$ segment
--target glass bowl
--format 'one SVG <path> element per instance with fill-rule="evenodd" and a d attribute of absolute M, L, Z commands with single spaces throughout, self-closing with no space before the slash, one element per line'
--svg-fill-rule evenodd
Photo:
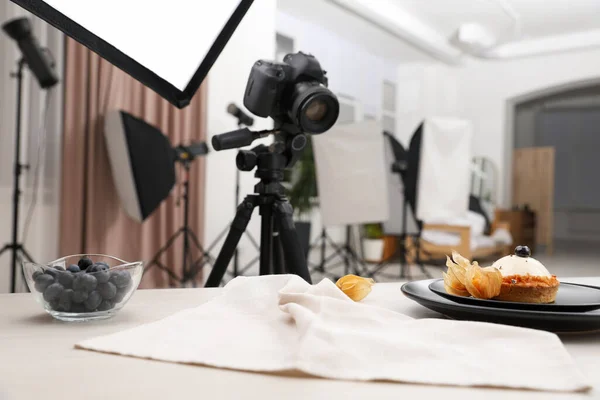
<path fill-rule="evenodd" d="M 111 256 L 95 254 L 69 255 L 44 265 L 30 262 L 23 262 L 23 270 L 28 287 L 36 299 L 50 315 L 57 319 L 65 321 L 83 321 L 105 319 L 110 318 L 123 308 L 139 285 L 143 274 L 143 261 L 127 262 Z"/>

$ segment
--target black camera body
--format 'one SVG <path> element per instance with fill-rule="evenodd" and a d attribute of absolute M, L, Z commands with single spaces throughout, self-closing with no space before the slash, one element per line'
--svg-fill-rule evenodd
<path fill-rule="evenodd" d="M 295 126 L 302 132 L 317 134 L 325 132 L 335 123 L 339 114 L 339 103 L 337 98 L 328 88 L 328 79 L 318 60 L 313 56 L 301 52 L 286 55 L 283 62 L 260 60 L 255 63 L 251 70 L 244 97 L 244 106 L 255 115 L 262 117 L 272 117 L 278 125 L 290 124 Z"/>

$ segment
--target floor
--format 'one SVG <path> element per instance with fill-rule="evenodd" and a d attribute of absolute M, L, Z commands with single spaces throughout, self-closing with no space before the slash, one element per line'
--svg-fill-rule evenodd
<path fill-rule="evenodd" d="M 559 278 L 564 277 L 579 277 L 600 276 L 600 245 L 592 242 L 564 242 L 555 242 L 554 254 L 550 255 L 543 252 L 534 256 L 546 266 L 548 270 Z M 319 260 L 317 255 L 313 253 L 309 258 L 313 267 L 312 275 L 313 281 L 317 281 L 324 277 L 335 279 L 346 274 L 342 257 L 335 257 L 327 265 L 325 274 L 321 273 L 317 267 Z M 400 281 L 400 263 L 391 263 L 382 269 L 375 277 L 378 282 Z M 433 278 L 441 278 L 445 267 L 425 265 L 425 269 Z M 421 279 L 425 277 L 419 267 L 414 265 L 407 268 L 409 279 Z M 359 270 L 364 271 L 366 267 L 371 271 L 377 267 L 372 264 L 366 264 L 357 263 Z M 482 265 L 492 264 L 483 262 Z"/>

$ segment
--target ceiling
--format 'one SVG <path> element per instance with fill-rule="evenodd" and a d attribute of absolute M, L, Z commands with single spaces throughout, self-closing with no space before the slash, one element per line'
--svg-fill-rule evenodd
<path fill-rule="evenodd" d="M 504 59 L 529 56 L 594 47 L 600 48 L 600 0 L 302 0 L 277 0 L 280 9 L 327 27 L 352 40 L 361 41 L 373 51 L 394 59 L 419 59 L 428 56 L 450 64 L 459 64 L 465 55 L 491 59 Z M 484 47 L 457 42 L 454 36 L 461 24 L 477 23 L 490 40 Z"/>
<path fill-rule="evenodd" d="M 389 0 L 436 30 L 441 34 L 448 37 L 463 23 L 474 22 L 480 23 L 493 32 L 501 39 L 513 40 L 514 20 L 503 10 L 502 3 L 509 5 L 519 17 L 521 26 L 522 34 L 518 39 L 537 39 L 543 37 L 591 30 L 600 29 L 600 0 Z"/>
<path fill-rule="evenodd" d="M 384 31 L 377 25 L 339 7 L 335 3 L 325 0 L 277 0 L 277 6 L 279 10 L 308 22 L 325 28 L 340 37 L 358 44 L 363 47 L 368 49 L 371 54 L 395 61 L 432 61 L 431 57 L 412 45 Z"/>

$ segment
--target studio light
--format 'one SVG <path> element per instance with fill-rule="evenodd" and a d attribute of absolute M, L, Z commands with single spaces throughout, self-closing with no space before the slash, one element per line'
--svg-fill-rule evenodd
<path fill-rule="evenodd" d="M 185 0 L 171 0 L 167 2 L 138 0 L 119 1 L 91 0 L 80 1 L 66 0 L 11 0 L 70 36 L 156 92 L 171 103 L 181 108 L 188 104 L 254 0 L 222 0 L 210 2 Z"/>
<path fill-rule="evenodd" d="M 107 113 L 105 124 L 105 138 L 114 181 L 123 207 L 127 214 L 136 221 L 141 222 L 148 218 L 164 200 L 168 197 L 176 182 L 175 165 L 176 161 L 190 162 L 195 158 L 208 152 L 207 144 L 203 142 L 185 146 L 172 147 L 170 141 L 159 129 L 136 117 L 123 111 L 114 110 Z"/>
<path fill-rule="evenodd" d="M 17 42 L 19 48 L 23 56 L 23 60 L 34 75 L 43 89 L 50 88 L 58 83 L 58 78 L 53 67 L 54 63 L 48 51 L 42 48 L 32 33 L 30 22 L 27 18 L 18 18 L 5 23 L 2 27 L 7 35 Z"/>

